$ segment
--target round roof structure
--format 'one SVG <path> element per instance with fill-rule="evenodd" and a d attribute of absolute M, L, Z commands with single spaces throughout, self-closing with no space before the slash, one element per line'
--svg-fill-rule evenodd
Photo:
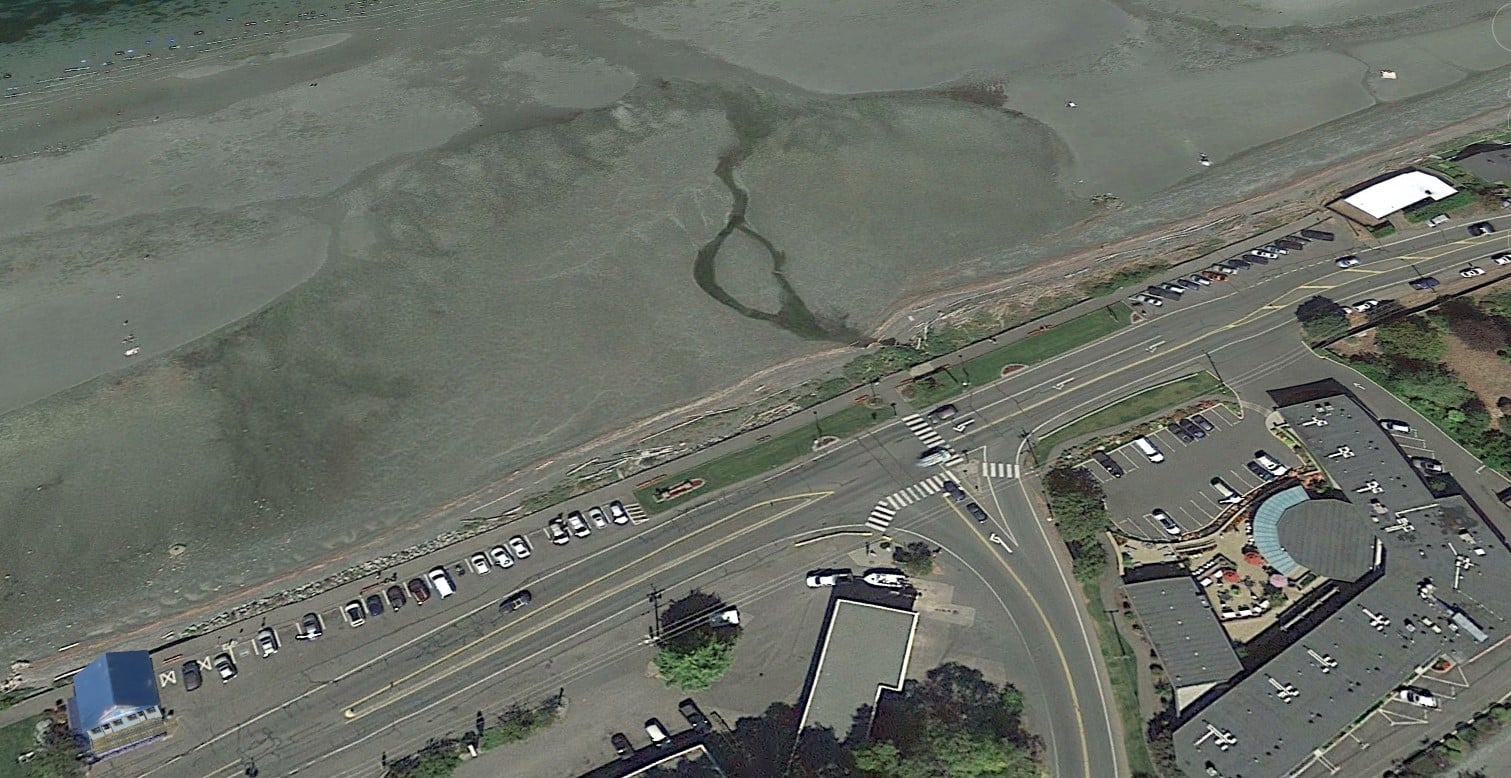
<path fill-rule="evenodd" d="M 1368 512 L 1361 507 L 1339 500 L 1312 500 L 1308 499 L 1287 507 L 1280 515 L 1276 524 L 1276 535 L 1279 543 L 1295 562 L 1319 575 L 1343 581 L 1355 581 L 1371 568 L 1374 557 L 1374 537 Z"/>

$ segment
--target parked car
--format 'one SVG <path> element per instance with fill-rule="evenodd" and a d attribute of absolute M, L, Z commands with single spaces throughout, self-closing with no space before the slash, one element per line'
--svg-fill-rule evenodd
<path fill-rule="evenodd" d="M 1433 277 L 1425 276 L 1410 281 L 1409 284 L 1413 289 L 1420 290 L 1430 290 L 1440 285 L 1439 281 Z"/>
<path fill-rule="evenodd" d="M 943 492 L 956 502 L 962 502 L 967 500 L 967 496 L 959 484 L 953 481 L 945 480 L 943 487 Z"/>
<path fill-rule="evenodd" d="M 1154 307 L 1162 307 L 1163 301 L 1159 298 L 1151 295 L 1143 294 L 1138 296 L 1138 299 Z"/>
<path fill-rule="evenodd" d="M 238 674 L 238 668 L 229 653 L 221 653 L 213 660 L 213 665 L 222 681 L 222 683 L 227 683 Z"/>
<path fill-rule="evenodd" d="M 1227 280 L 1227 275 L 1222 272 L 1210 269 L 1206 270 L 1200 271 L 1201 276 L 1215 282 L 1218 282 Z"/>
<path fill-rule="evenodd" d="M 1201 439 L 1206 437 L 1206 431 L 1189 418 L 1178 420 L 1179 426 L 1195 439 Z"/>
<path fill-rule="evenodd" d="M 1348 306 L 1343 307 L 1346 313 L 1352 313 L 1357 312 L 1359 313 L 1366 312 L 1380 305 L 1380 301 L 1376 299 L 1365 299 Z"/>
<path fill-rule="evenodd" d="M 1426 223 L 1426 226 L 1430 228 L 1438 226 L 1450 220 L 1450 217 L 1446 214 L 1441 214 L 1430 218 Z M 1471 235 L 1476 234 L 1471 226 Z"/>
<path fill-rule="evenodd" d="M 1270 482 L 1275 480 L 1275 475 L 1270 472 L 1263 467 L 1256 461 L 1251 460 L 1245 463 L 1248 470 L 1265 482 Z"/>
<path fill-rule="evenodd" d="M 1242 258 L 1235 257 L 1226 260 L 1226 264 L 1232 268 L 1234 272 L 1248 269 L 1252 267 L 1252 263 Z"/>
<path fill-rule="evenodd" d="M 509 538 L 509 546 L 514 556 L 517 560 L 521 560 L 529 558 L 532 552 L 532 548 L 527 538 L 521 535 L 517 535 Z"/>
<path fill-rule="evenodd" d="M 1202 286 L 1189 279 L 1185 278 L 1178 278 L 1174 283 L 1188 290 L 1198 290 Z"/>
<path fill-rule="evenodd" d="M 569 542 L 571 537 L 561 517 L 557 517 L 548 522 L 547 529 L 548 535 L 552 543 L 558 545 L 564 545 Z"/>
<path fill-rule="evenodd" d="M 1159 288 L 1174 294 L 1179 298 L 1186 291 L 1180 286 L 1170 282 L 1165 282 L 1158 284 Z"/>
<path fill-rule="evenodd" d="M 301 621 L 301 628 L 295 639 L 312 640 L 317 639 L 323 635 L 323 621 L 318 613 L 312 612 L 304 615 Z"/>
<path fill-rule="evenodd" d="M 1194 436 L 1183 428 L 1178 424 L 1172 422 L 1165 425 L 1166 430 L 1177 437 L 1185 443 L 1189 443 L 1194 442 Z"/>
<path fill-rule="evenodd" d="M 496 566 L 502 569 L 512 567 L 515 561 L 503 545 L 495 545 L 488 551 L 491 562 Z"/>
<path fill-rule="evenodd" d="M 1255 249 L 1248 252 L 1244 257 L 1258 257 L 1265 260 L 1278 259 L 1279 255 L 1273 251 L 1266 249 Z"/>
<path fill-rule="evenodd" d="M 1340 268 L 1347 268 L 1359 265 L 1363 261 L 1356 255 L 1347 255 L 1336 259 L 1335 264 Z"/>
<path fill-rule="evenodd" d="M 1254 461 L 1266 470 L 1276 476 L 1284 476 L 1290 469 L 1271 457 L 1264 450 L 1259 450 L 1254 453 Z"/>
<path fill-rule="evenodd" d="M 1213 281 L 1198 273 L 1189 276 L 1189 280 L 1194 283 L 1201 286 L 1210 286 Z"/>
<path fill-rule="evenodd" d="M 1501 253 L 1491 254 L 1490 259 L 1497 265 L 1511 265 L 1511 252 L 1499 252 Z"/>
<path fill-rule="evenodd" d="M 1277 256 L 1270 258 L 1278 258 L 1279 255 L 1283 255 L 1288 253 L 1288 249 L 1277 242 L 1277 243 L 1268 244 L 1262 247 L 1261 250 L 1277 255 Z"/>
<path fill-rule="evenodd" d="M 1485 269 L 1472 266 L 1459 271 L 1460 277 L 1469 278 L 1480 276 L 1486 273 Z"/>
<path fill-rule="evenodd" d="M 608 526 L 607 518 L 603 510 L 597 506 L 590 506 L 587 511 L 587 517 L 595 528 L 602 529 Z"/>
<path fill-rule="evenodd" d="M 1212 432 L 1215 428 L 1215 426 L 1201 414 L 1192 414 L 1189 418 L 1205 432 Z"/>
<path fill-rule="evenodd" d="M 1092 458 L 1099 464 L 1111 475 L 1115 478 L 1120 478 L 1125 476 L 1125 469 L 1104 451 L 1098 451 L 1093 453 Z"/>
<path fill-rule="evenodd" d="M 990 519 L 989 515 L 975 502 L 966 503 L 965 509 L 968 514 L 978 522 L 985 522 Z"/>
<path fill-rule="evenodd" d="M 1406 687 L 1396 691 L 1395 696 L 1396 700 L 1418 707 L 1434 709 L 1439 708 L 1440 704 L 1436 697 L 1428 690 L 1411 687 Z"/>
<path fill-rule="evenodd" d="M 1164 509 L 1156 508 L 1150 513 L 1164 530 L 1168 534 L 1174 536 L 1178 536 L 1183 533 L 1180 527 Z"/>
<path fill-rule="evenodd" d="M 351 627 L 359 627 L 365 623 L 366 615 L 361 601 L 357 600 L 353 600 L 345 605 L 342 611 L 347 623 Z"/>
<path fill-rule="evenodd" d="M 529 590 L 520 590 L 501 601 L 499 608 L 501 612 L 511 612 L 519 610 L 529 605 L 532 601 L 532 596 Z"/>
<path fill-rule="evenodd" d="M 1304 237 L 1316 240 L 1333 241 L 1335 237 L 1334 233 L 1328 231 L 1313 229 L 1303 229 L 1298 233 Z"/>
<path fill-rule="evenodd" d="M 265 626 L 257 632 L 256 640 L 256 644 L 258 652 L 261 657 L 266 658 L 276 654 L 280 646 L 275 629 L 270 626 Z"/>
<path fill-rule="evenodd" d="M 184 663 L 182 667 L 182 674 L 184 681 L 184 688 L 186 692 L 191 692 L 199 689 L 202 684 L 202 676 L 198 662 L 195 660 L 191 660 Z"/>
<path fill-rule="evenodd" d="M 430 598 L 430 589 L 422 578 L 416 577 L 409 581 L 407 587 L 410 592 L 415 598 L 417 605 L 422 604 Z"/>
<path fill-rule="evenodd" d="M 630 518 L 622 502 L 615 500 L 608 503 L 608 510 L 612 523 L 618 525 L 622 525 L 629 522 Z"/>
<path fill-rule="evenodd" d="M 487 556 L 484 552 L 480 551 L 471 555 L 468 560 L 470 569 L 480 575 L 488 573 L 491 568 Z"/>
<path fill-rule="evenodd" d="M 635 751 L 631 743 L 625 734 L 621 733 L 614 733 L 611 737 L 611 743 L 615 750 L 617 756 L 621 759 L 628 759 L 633 757 Z"/>
<path fill-rule="evenodd" d="M 407 602 L 407 598 L 402 587 L 396 584 L 389 586 L 386 592 L 386 596 L 390 609 L 395 612 L 399 611 Z"/>
<path fill-rule="evenodd" d="M 651 741 L 652 745 L 659 747 L 664 747 L 670 742 L 670 738 L 667 732 L 660 722 L 655 718 L 651 718 L 645 722 L 645 730 Z"/>
<path fill-rule="evenodd" d="M 1388 419 L 1381 419 L 1379 423 L 1383 429 L 1394 434 L 1399 434 L 1408 435 L 1412 433 L 1412 429 L 1409 424 L 1401 421 Z"/>
<path fill-rule="evenodd" d="M 1272 258 L 1279 258 L 1271 253 L 1268 257 L 1261 254 L 1251 252 L 1243 257 L 1244 260 L 1252 264 L 1267 265 Z"/>
<path fill-rule="evenodd" d="M 711 722 L 702 712 L 691 698 L 682 700 L 679 704 L 679 711 L 698 734 L 706 734 L 714 729 Z"/>
<path fill-rule="evenodd" d="M 928 417 L 930 421 L 937 422 L 941 422 L 946 421 L 954 417 L 958 414 L 958 408 L 952 404 L 946 404 L 938 407 L 929 412 Z"/>
<path fill-rule="evenodd" d="M 368 614 L 374 618 L 383 614 L 384 608 L 381 596 L 375 593 L 366 597 L 366 603 Z"/>
<path fill-rule="evenodd" d="M 591 534 L 591 530 L 588 526 L 581 513 L 575 511 L 568 513 L 566 521 L 568 529 L 574 537 L 581 538 L 587 537 Z"/>
<path fill-rule="evenodd" d="M 1487 235 L 1496 232 L 1495 226 L 1487 221 L 1481 221 L 1468 226 L 1468 231 L 1471 236 Z"/>
<path fill-rule="evenodd" d="M 853 577 L 851 571 L 847 569 L 826 569 L 812 571 L 805 578 L 806 585 L 810 588 L 832 587 L 849 580 Z"/>
<path fill-rule="evenodd" d="M 1306 245 L 1301 241 L 1289 238 L 1285 238 L 1275 241 L 1274 246 L 1281 251 L 1287 250 L 1294 251 L 1303 251 Z"/>
<path fill-rule="evenodd" d="M 1221 275 L 1232 274 L 1240 269 L 1230 262 L 1219 262 L 1209 267 L 1209 272 L 1215 273 Z"/>
<path fill-rule="evenodd" d="M 456 593 L 455 582 L 444 567 L 435 567 L 428 573 L 427 578 L 429 583 L 441 600 Z"/>
<path fill-rule="evenodd" d="M 1411 460 L 1412 465 L 1422 472 L 1428 474 L 1441 474 L 1446 472 L 1446 468 L 1439 460 L 1423 457 L 1413 457 Z"/>

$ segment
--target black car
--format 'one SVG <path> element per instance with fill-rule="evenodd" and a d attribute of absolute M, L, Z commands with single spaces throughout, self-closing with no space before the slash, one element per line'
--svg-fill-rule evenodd
<path fill-rule="evenodd" d="M 382 598 L 377 594 L 368 595 L 365 601 L 369 615 L 375 617 L 382 615 L 384 608 Z"/>
<path fill-rule="evenodd" d="M 1240 269 L 1247 269 L 1252 267 L 1252 263 L 1248 259 L 1244 258 L 1234 257 L 1225 261 L 1229 266 Z"/>
<path fill-rule="evenodd" d="M 1472 236 L 1476 236 L 1490 234 L 1496 232 L 1496 228 L 1489 222 L 1485 221 L 1481 221 L 1467 226 L 1468 233 Z"/>
<path fill-rule="evenodd" d="M 706 715 L 704 715 L 693 700 L 689 698 L 679 702 L 679 710 L 692 727 L 694 731 L 700 734 L 705 734 L 713 730 L 712 724 Z"/>
<path fill-rule="evenodd" d="M 1193 414 L 1189 418 L 1205 432 L 1211 432 L 1216 428 L 1213 424 L 1200 414 Z"/>
<path fill-rule="evenodd" d="M 1440 285 L 1440 283 L 1435 277 L 1425 276 L 1420 278 L 1415 279 L 1408 282 L 1413 289 L 1420 290 L 1430 290 Z"/>
<path fill-rule="evenodd" d="M 959 484 L 953 481 L 945 480 L 943 487 L 943 491 L 956 502 L 962 502 L 967 500 L 967 496 Z"/>
<path fill-rule="evenodd" d="M 407 599 L 401 586 L 396 584 L 389 587 L 386 592 L 386 596 L 391 609 L 396 612 L 402 608 L 406 603 Z"/>
<path fill-rule="evenodd" d="M 415 597 L 417 605 L 422 604 L 430 598 L 430 591 L 428 586 L 422 578 L 417 577 L 410 580 L 407 585 L 410 592 Z"/>
<path fill-rule="evenodd" d="M 930 421 L 940 422 L 948 420 L 955 417 L 958 413 L 957 407 L 952 404 L 946 404 L 932 410 L 928 415 Z"/>
<path fill-rule="evenodd" d="M 986 512 L 975 502 L 970 502 L 965 507 L 966 511 L 975 519 L 979 522 L 986 522 L 990 518 Z"/>
<path fill-rule="evenodd" d="M 1256 462 L 1251 460 L 1246 463 L 1248 469 L 1263 481 L 1268 482 L 1275 480 L 1275 476 Z"/>
<path fill-rule="evenodd" d="M 1176 280 L 1174 283 L 1184 288 L 1191 290 L 1200 290 L 1202 286 L 1188 279 L 1182 278 Z"/>
<path fill-rule="evenodd" d="M 611 737 L 611 743 L 620 759 L 627 759 L 633 757 L 635 750 L 626 735 L 622 733 L 614 733 Z"/>
<path fill-rule="evenodd" d="M 1269 259 L 1260 256 L 1256 254 L 1248 254 L 1243 257 L 1244 262 L 1245 261 L 1252 264 L 1267 265 L 1269 261 Z"/>
<path fill-rule="evenodd" d="M 1311 239 L 1329 241 L 1335 240 L 1335 234 L 1328 231 L 1312 229 L 1301 229 L 1300 235 Z"/>
<path fill-rule="evenodd" d="M 1301 242 L 1287 238 L 1274 241 L 1274 245 L 1293 251 L 1299 251 L 1304 250 L 1305 246 Z"/>
<path fill-rule="evenodd" d="M 1194 442 L 1194 437 L 1179 425 L 1175 423 L 1168 423 L 1165 429 L 1186 443 Z"/>
<path fill-rule="evenodd" d="M 529 590 L 521 590 L 501 601 L 499 608 L 501 612 L 510 612 L 518 610 L 530 604 L 532 600 L 532 596 Z"/>
<path fill-rule="evenodd" d="M 202 675 L 199 665 L 197 661 L 192 660 L 184 663 L 182 670 L 185 692 L 191 692 L 197 690 L 202 685 Z"/>
<path fill-rule="evenodd" d="M 1177 421 L 1178 425 L 1189 434 L 1198 440 L 1206 437 L 1206 432 L 1198 425 L 1193 421 L 1188 418 Z"/>
<path fill-rule="evenodd" d="M 1122 478 L 1125 474 L 1125 470 L 1113 459 L 1106 452 L 1098 451 L 1092 454 L 1094 460 L 1104 468 L 1115 478 Z"/>
<path fill-rule="evenodd" d="M 317 639 L 323 635 L 323 623 L 318 613 L 312 612 L 307 614 L 302 618 L 300 630 L 295 639 L 312 640 Z"/>

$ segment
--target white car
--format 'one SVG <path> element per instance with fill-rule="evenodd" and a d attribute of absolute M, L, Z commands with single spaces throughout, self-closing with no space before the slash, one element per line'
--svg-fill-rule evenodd
<path fill-rule="evenodd" d="M 1164 509 L 1155 508 L 1151 514 L 1155 519 L 1168 534 L 1174 536 L 1179 536 L 1182 532 L 1181 528 L 1170 516 Z"/>
<path fill-rule="evenodd" d="M 851 573 L 847 570 L 817 570 L 808 574 L 805 580 L 806 584 L 809 588 L 815 588 L 832 587 L 851 578 Z"/>
<path fill-rule="evenodd" d="M 343 615 L 347 623 L 351 627 L 359 627 L 365 623 L 365 610 L 361 601 L 357 600 L 353 600 L 345 605 L 342 610 Z"/>
<path fill-rule="evenodd" d="M 1412 432 L 1412 428 L 1404 422 L 1388 419 L 1380 419 L 1380 426 L 1387 431 L 1396 434 L 1410 435 Z"/>
<path fill-rule="evenodd" d="M 1254 461 L 1258 464 L 1266 471 L 1277 477 L 1285 475 L 1289 470 L 1288 468 L 1271 457 L 1264 450 L 1255 451 Z"/>
<path fill-rule="evenodd" d="M 279 644 L 274 627 L 264 627 L 257 633 L 257 646 L 260 656 L 265 658 L 277 653 L 279 648 Z"/>
<path fill-rule="evenodd" d="M 1380 301 L 1375 299 L 1366 299 L 1345 307 L 1345 312 L 1366 312 L 1380 305 Z"/>
<path fill-rule="evenodd" d="M 509 546 L 512 551 L 515 558 L 521 560 L 531 557 L 532 549 L 527 539 L 521 535 L 517 535 L 510 538 L 509 542 Z"/>
<path fill-rule="evenodd" d="M 1490 259 L 1492 259 L 1496 265 L 1511 265 L 1511 252 L 1502 252 L 1491 255 Z"/>
<path fill-rule="evenodd" d="M 1256 249 L 1247 253 L 1266 259 L 1278 259 L 1278 254 L 1274 253 L 1274 251 L 1262 249 Z"/>
<path fill-rule="evenodd" d="M 1288 250 L 1283 247 L 1273 244 L 1262 246 L 1261 251 L 1270 252 L 1277 255 L 1283 255 L 1288 253 Z M 1277 256 L 1269 258 L 1279 258 Z"/>
<path fill-rule="evenodd" d="M 1213 282 L 1199 274 L 1194 274 L 1189 276 L 1189 280 L 1201 286 L 1211 286 Z"/>
<path fill-rule="evenodd" d="M 612 522 L 617 525 L 621 525 L 629 523 L 630 519 L 624 506 L 620 501 L 616 500 L 608 503 L 608 509 Z"/>
<path fill-rule="evenodd" d="M 1466 278 L 1470 278 L 1486 274 L 1486 269 L 1475 267 L 1469 267 L 1459 272 L 1460 276 Z"/>
<path fill-rule="evenodd" d="M 513 566 L 514 560 L 503 545 L 498 545 L 493 547 L 489 551 L 489 555 L 494 565 L 500 568 L 508 568 Z"/>
<path fill-rule="evenodd" d="M 237 675 L 238 670 L 230 654 L 228 653 L 221 653 L 214 660 L 213 665 L 217 672 L 223 683 L 227 683 Z"/>
<path fill-rule="evenodd" d="M 1359 265 L 1362 261 L 1357 255 L 1349 255 L 1335 259 L 1335 264 L 1340 268 L 1347 268 Z"/>
<path fill-rule="evenodd" d="M 592 506 L 587 511 L 588 518 L 592 523 L 595 528 L 602 529 L 608 527 L 608 521 L 602 509 L 597 506 Z"/>
<path fill-rule="evenodd" d="M 580 538 L 586 537 L 590 535 L 591 531 L 581 513 L 574 511 L 567 515 L 566 521 L 568 528 L 573 536 Z"/>
<path fill-rule="evenodd" d="M 935 446 L 922 451 L 916 460 L 916 464 L 921 467 L 929 467 L 947 462 L 954 456 L 953 451 L 948 446 Z"/>
<path fill-rule="evenodd" d="M 486 554 L 480 551 L 473 554 L 469 559 L 469 564 L 473 571 L 480 575 L 488 573 L 490 568 Z"/>
<path fill-rule="evenodd" d="M 570 535 L 560 517 L 551 520 L 547 526 L 547 533 L 552 543 L 558 545 L 566 545 L 570 540 Z"/>
<path fill-rule="evenodd" d="M 1176 284 L 1168 282 L 1160 283 L 1158 287 L 1172 293 L 1178 297 L 1183 295 L 1186 291 L 1185 289 Z"/>
<path fill-rule="evenodd" d="M 1394 696 L 1396 700 L 1419 707 L 1436 709 L 1440 707 L 1440 703 L 1432 693 L 1425 690 L 1407 687 L 1397 690 Z"/>
<path fill-rule="evenodd" d="M 1160 298 L 1149 295 L 1141 295 L 1140 298 L 1143 302 L 1155 307 L 1162 307 L 1163 302 Z"/>

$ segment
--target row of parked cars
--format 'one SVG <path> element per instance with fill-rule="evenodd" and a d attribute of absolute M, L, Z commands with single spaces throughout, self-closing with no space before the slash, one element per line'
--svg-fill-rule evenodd
<path fill-rule="evenodd" d="M 1158 308 L 1168 301 L 1179 300 L 1186 292 L 1199 290 L 1216 282 L 1224 281 L 1232 274 L 1244 271 L 1256 265 L 1264 265 L 1291 251 L 1302 251 L 1306 244 L 1314 240 L 1335 241 L 1335 234 L 1322 230 L 1304 229 L 1295 234 L 1287 236 L 1233 258 L 1216 263 L 1204 270 L 1171 281 L 1149 286 L 1142 292 L 1129 297 L 1130 302 L 1136 305 L 1145 304 Z"/>
<path fill-rule="evenodd" d="M 699 708 L 693 699 L 689 698 L 679 702 L 679 711 L 697 735 L 705 735 L 713 731 L 713 723 Z M 666 728 L 658 719 L 653 717 L 645 721 L 645 731 L 653 747 L 660 748 L 671 744 L 671 736 Z M 620 759 L 631 759 L 635 753 L 635 748 L 627 736 L 621 732 L 612 734 L 610 741 Z"/>

